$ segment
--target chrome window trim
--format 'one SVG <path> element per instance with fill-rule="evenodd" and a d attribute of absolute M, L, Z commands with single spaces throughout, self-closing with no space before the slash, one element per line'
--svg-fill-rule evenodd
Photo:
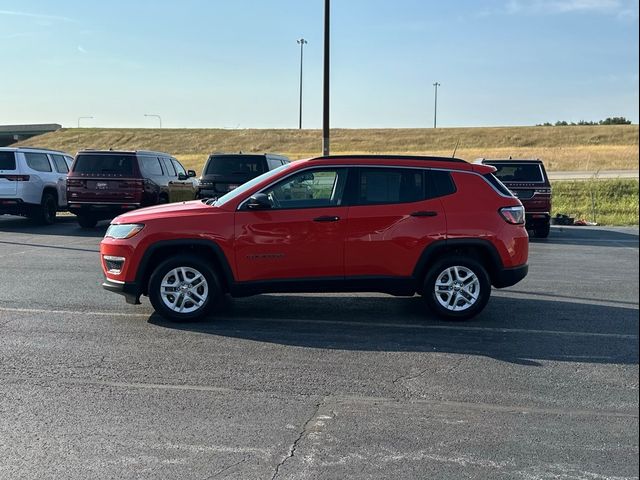
<path fill-rule="evenodd" d="M 504 198 L 517 199 L 514 195 L 505 195 L 492 185 L 483 175 L 473 171 L 454 169 L 456 168 L 428 167 L 402 166 L 390 165 L 343 164 L 341 165 L 329 164 L 320 166 L 316 165 L 302 168 L 291 173 L 272 182 L 255 193 L 259 193 L 288 178 L 301 172 L 312 169 L 341 168 L 384 168 L 397 169 L 399 168 L 421 170 L 431 170 L 451 172 L 475 175 L 479 177 L 495 192 L 500 196 Z M 241 201 L 235 211 L 240 211 L 244 205 L 250 198 L 252 194 L 250 196 Z"/>

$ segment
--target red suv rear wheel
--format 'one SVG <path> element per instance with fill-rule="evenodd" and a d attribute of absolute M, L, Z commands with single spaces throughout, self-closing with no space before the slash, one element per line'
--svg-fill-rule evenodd
<path fill-rule="evenodd" d="M 484 309 L 490 297 L 491 285 L 488 274 L 483 265 L 471 257 L 459 256 L 448 256 L 437 262 L 429 271 L 426 276 L 423 289 L 423 296 L 431 309 L 440 316 L 451 319 L 467 319 L 477 314 Z"/>

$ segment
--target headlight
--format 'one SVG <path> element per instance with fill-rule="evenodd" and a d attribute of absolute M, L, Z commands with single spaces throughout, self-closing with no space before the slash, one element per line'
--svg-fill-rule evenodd
<path fill-rule="evenodd" d="M 115 239 L 126 239 L 130 238 L 134 236 L 138 233 L 144 228 L 144 224 L 113 224 L 109 226 L 104 238 L 109 237 Z"/>

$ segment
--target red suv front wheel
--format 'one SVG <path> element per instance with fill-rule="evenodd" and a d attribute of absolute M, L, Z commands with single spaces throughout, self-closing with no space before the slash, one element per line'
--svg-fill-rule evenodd
<path fill-rule="evenodd" d="M 149 298 L 155 310 L 164 317 L 179 321 L 191 321 L 199 319 L 205 316 L 220 298 L 222 293 L 219 281 L 214 271 L 207 265 L 206 260 L 190 255 L 177 255 L 166 260 L 157 266 L 150 277 L 149 288 Z"/>

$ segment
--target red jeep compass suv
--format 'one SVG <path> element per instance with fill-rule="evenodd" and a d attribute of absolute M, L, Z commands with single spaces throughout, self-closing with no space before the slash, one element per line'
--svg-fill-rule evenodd
<path fill-rule="evenodd" d="M 467 318 L 478 314 L 488 302 L 492 285 L 498 288 L 513 285 L 527 275 L 528 237 L 524 224 L 524 210 L 519 200 L 492 174 L 496 168 L 448 158 L 395 156 L 349 156 L 324 157 L 294 162 L 261 175 L 216 200 L 195 201 L 146 208 L 121 215 L 112 222 L 101 244 L 101 262 L 106 278 L 103 288 L 126 295 L 128 303 L 139 303 L 139 296 L 147 294 L 157 313 L 177 321 L 200 318 L 212 310 L 221 295 L 243 296 L 269 292 L 339 292 L 372 291 L 404 296 L 423 295 L 430 308 L 442 317 Z"/>

